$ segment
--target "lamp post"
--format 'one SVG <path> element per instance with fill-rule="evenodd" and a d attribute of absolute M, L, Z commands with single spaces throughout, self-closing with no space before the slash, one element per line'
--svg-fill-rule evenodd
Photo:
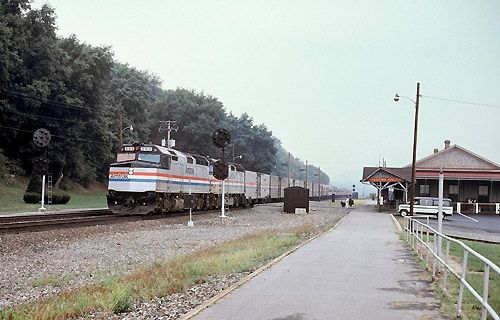
<path fill-rule="evenodd" d="M 416 183 L 416 157 L 417 139 L 418 117 L 419 108 L 420 88 L 420 83 L 417 83 L 417 87 L 416 100 L 414 101 L 407 97 L 396 94 L 394 98 L 394 102 L 398 102 L 400 97 L 405 98 L 411 101 L 415 104 L 415 112 L 414 127 L 413 148 L 412 165 L 412 169 L 410 197 L 410 215 L 413 215 L 414 209 L 414 203 Z"/>
<path fill-rule="evenodd" d="M 240 155 L 233 157 L 233 162 L 237 159 L 242 159 L 243 155 Z"/>
<path fill-rule="evenodd" d="M 132 132 L 134 128 L 133 129 L 133 125 L 129 125 L 131 126 L 128 126 L 124 128 L 120 131 L 120 138 L 119 143 L 120 149 L 123 143 L 123 132 L 126 130 L 130 130 Z"/>

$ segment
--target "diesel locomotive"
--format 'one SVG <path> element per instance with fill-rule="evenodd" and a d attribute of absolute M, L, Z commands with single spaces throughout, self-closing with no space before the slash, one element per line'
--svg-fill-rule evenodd
<path fill-rule="evenodd" d="M 221 208 L 222 202 L 222 181 L 213 177 L 213 164 L 216 160 L 204 156 L 182 152 L 176 149 L 154 144 L 135 144 L 124 144 L 117 155 L 116 162 L 110 166 L 107 200 L 108 206 L 114 213 L 136 215 L 154 213 L 165 213 L 184 210 L 187 206 L 186 195 L 190 194 L 189 207 L 198 210 Z M 308 188 L 310 197 L 327 197 L 332 194 L 332 187 L 328 185 L 318 184 L 292 179 L 278 176 L 246 170 L 240 165 L 236 163 L 229 163 L 229 175 L 225 182 L 225 205 L 234 206 L 246 206 L 273 201 L 282 201 L 285 187 L 292 186 L 299 186 Z"/>

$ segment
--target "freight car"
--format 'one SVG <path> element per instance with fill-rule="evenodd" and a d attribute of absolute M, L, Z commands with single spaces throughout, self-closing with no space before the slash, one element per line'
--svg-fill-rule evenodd
<path fill-rule="evenodd" d="M 160 145 L 135 143 L 122 146 L 115 163 L 110 166 L 108 194 L 107 198 L 108 206 L 114 213 L 129 214 L 166 213 L 185 209 L 184 199 L 187 194 L 191 194 L 194 199 L 193 205 L 195 210 L 199 210 L 220 208 L 222 203 L 222 181 L 215 179 L 213 175 L 213 164 L 216 160 L 204 156 L 187 153 Z M 229 176 L 225 181 L 226 205 L 233 206 L 246 206 L 273 201 L 282 201 L 285 187 L 298 185 L 305 186 L 303 181 L 290 178 L 290 185 L 287 178 L 245 170 L 241 165 L 234 163 L 229 163 Z M 330 197 L 333 188 L 328 185 L 320 185 L 308 182 L 307 186 L 311 197 L 316 198 Z"/>

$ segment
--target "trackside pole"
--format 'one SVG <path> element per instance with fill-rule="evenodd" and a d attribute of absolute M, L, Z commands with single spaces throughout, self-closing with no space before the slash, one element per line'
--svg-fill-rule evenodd
<path fill-rule="evenodd" d="M 193 227 L 194 225 L 193 221 L 192 220 L 192 206 L 190 206 L 189 211 L 189 220 L 187 226 L 189 227 Z M 191 196 L 191 189 L 189 189 L 189 193 Z"/>
<path fill-rule="evenodd" d="M 444 179 L 444 175 L 442 171 L 441 171 L 439 175 L 439 188 L 438 209 L 438 231 L 441 235 L 442 233 L 443 210 L 443 199 Z M 437 249 L 438 257 L 442 257 L 442 238 L 439 234 L 438 237 L 438 247 Z"/>
<path fill-rule="evenodd" d="M 222 191 L 221 208 L 221 215 L 220 217 L 224 218 L 226 217 L 225 212 L 225 183 L 223 179 L 222 181 Z"/>
<path fill-rule="evenodd" d="M 45 175 L 43 175 L 42 178 L 42 186 L 41 203 L 41 207 L 39 209 L 40 212 L 46 211 L 46 208 L 44 206 L 45 187 Z"/>

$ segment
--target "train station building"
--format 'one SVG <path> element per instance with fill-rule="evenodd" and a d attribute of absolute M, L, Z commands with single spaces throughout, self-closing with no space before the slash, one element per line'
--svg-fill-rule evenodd
<path fill-rule="evenodd" d="M 442 169 L 444 176 L 444 198 L 450 198 L 454 203 L 459 202 L 496 203 L 500 202 L 500 166 L 492 161 L 478 155 L 458 145 L 451 145 L 449 140 L 445 140 L 443 150 L 435 149 L 432 154 L 416 162 L 416 196 L 438 197 L 439 174 Z M 411 185 L 411 164 L 401 168 L 373 167 L 364 167 L 361 183 L 370 184 L 380 190 L 385 200 L 400 202 L 407 201 L 409 189 Z"/>

